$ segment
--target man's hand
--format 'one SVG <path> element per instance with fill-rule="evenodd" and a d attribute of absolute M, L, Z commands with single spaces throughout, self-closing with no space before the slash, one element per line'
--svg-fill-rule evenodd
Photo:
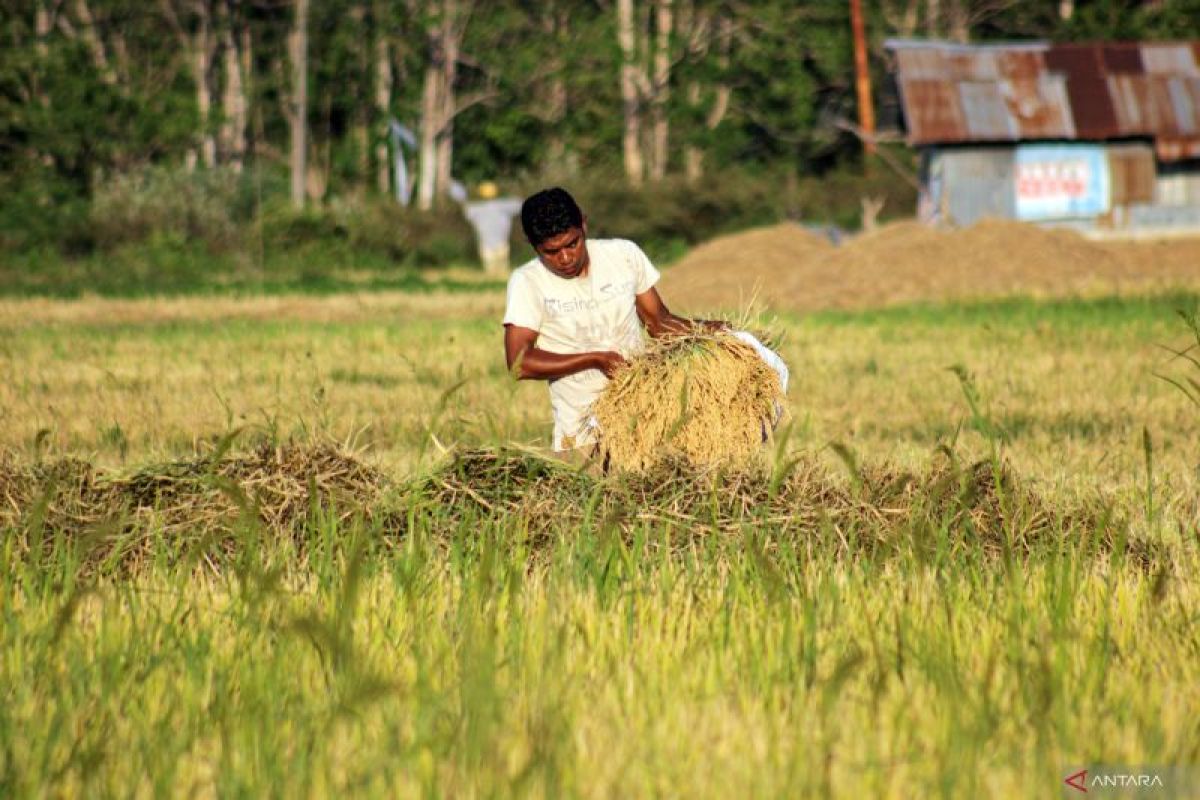
<path fill-rule="evenodd" d="M 505 350 L 508 369 L 518 379 L 532 379 L 553 380 L 590 369 L 599 369 L 609 378 L 626 361 L 619 353 L 611 351 L 593 351 L 570 354 L 551 353 L 536 347 L 538 332 L 510 324 L 505 326 Z"/>
<path fill-rule="evenodd" d="M 719 320 L 693 320 L 694 325 L 709 333 L 714 333 L 727 332 L 733 330 L 727 322 Z"/>
<path fill-rule="evenodd" d="M 617 352 L 609 351 L 596 353 L 598 364 L 597 368 L 601 370 L 607 378 L 611 379 L 619 368 L 626 363 L 626 359 Z"/>

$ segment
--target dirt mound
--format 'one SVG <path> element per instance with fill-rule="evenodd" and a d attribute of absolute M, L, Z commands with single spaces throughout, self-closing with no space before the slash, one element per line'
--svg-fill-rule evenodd
<path fill-rule="evenodd" d="M 800 269 L 803 264 L 819 262 L 835 249 L 830 241 L 793 223 L 775 225 L 718 238 L 697 247 L 663 275 L 661 289 L 665 298 L 681 307 L 710 308 L 724 307 L 745 308 L 757 294 L 764 296 L 773 290 L 783 270 Z"/>
<path fill-rule="evenodd" d="M 911 302 L 983 298 L 1019 294 L 1058 296 L 1133 288 L 1160 288 L 1200 284 L 1200 239 L 1143 243 L 1090 241 L 1075 232 L 1001 220 L 984 220 L 967 229 L 938 230 L 913 221 L 895 222 L 854 238 L 837 248 L 806 243 L 789 246 L 787 238 L 775 234 L 783 225 L 711 242 L 669 270 L 663 278 L 663 293 L 671 305 L 686 312 L 745 309 L 757 286 L 757 302 L 776 311 L 875 307 Z M 756 233 L 774 242 L 774 246 L 753 251 L 738 247 L 739 240 L 756 241 Z M 706 253 L 721 253 L 720 262 Z"/>

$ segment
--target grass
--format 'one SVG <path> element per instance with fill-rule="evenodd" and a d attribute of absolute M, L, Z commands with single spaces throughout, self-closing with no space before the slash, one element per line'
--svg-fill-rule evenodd
<path fill-rule="evenodd" d="M 0 260 L 0 298 L 43 297 L 65 299 L 94 296 L 116 298 L 146 298 L 206 295 L 222 296 L 273 295 L 283 293 L 325 295 L 341 292 L 395 290 L 410 292 L 495 290 L 503 283 L 490 279 L 476 268 L 463 267 L 424 271 L 396 264 L 393 259 L 336 248 L 274 253 L 267 259 L 255 259 L 243 252 L 213 253 L 196 246 L 170 242 L 123 248 L 113 252 L 67 257 L 50 250 L 4 255 Z"/>
<path fill-rule="evenodd" d="M 51 533 L 32 556 L 36 502 L 0 528 L 0 795 L 730 796 L 1060 796 L 1064 777 L 1089 763 L 1194 766 L 1200 759 L 1196 488 L 1196 409 L 1158 373 L 1184 380 L 1190 366 L 1170 353 L 1192 343 L 1173 311 L 1196 304 L 1191 295 L 1053 303 L 1030 302 L 784 318 L 782 352 L 792 368 L 791 427 L 772 466 L 818 478 L 874 514 L 890 506 L 868 492 L 873 469 L 929 474 L 950 452 L 991 465 L 992 454 L 1053 513 L 1045 535 L 1029 550 L 985 546 L 970 518 L 935 504 L 891 533 L 888 549 L 865 545 L 888 524 L 855 517 L 842 527 L 813 512 L 810 528 L 789 531 L 766 505 L 721 506 L 730 482 L 665 484 L 620 510 L 590 476 L 568 478 L 535 517 L 498 503 L 492 509 L 438 489 L 439 444 L 545 443 L 550 428 L 544 386 L 512 383 L 502 365 L 496 295 L 443 294 L 358 300 L 0 301 L 0 445 L 23 465 L 75 455 L 120 476 L 222 447 L 229 430 L 242 427 L 230 457 L 253 442 L 352 440 L 368 462 L 396 481 L 373 514 L 312 502 L 288 538 L 246 514 L 231 523 L 236 545 L 208 563 L 168 531 L 155 537 L 135 572 L 84 568 L 105 522 L 91 539 Z M 1135 558 L 1125 540 L 1160 542 L 1151 561 Z M 480 492 L 488 479 L 468 470 L 454 486 Z M 1021 493 L 1001 488 L 997 503 L 1019 509 Z M 1116 538 L 1098 547 L 1097 530 Z"/>

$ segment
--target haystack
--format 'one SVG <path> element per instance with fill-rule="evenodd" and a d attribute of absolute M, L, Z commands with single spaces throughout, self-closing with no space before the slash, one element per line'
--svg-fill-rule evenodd
<path fill-rule="evenodd" d="M 393 526 L 381 501 L 392 480 L 337 443 L 322 441 L 307 443 L 263 443 L 243 455 L 198 458 L 147 466 L 130 475 L 113 474 L 77 457 L 24 465 L 13 454 L 0 451 L 0 528 L 24 531 L 17 541 L 20 548 L 50 547 L 57 540 L 87 541 L 89 565 L 113 558 L 130 566 L 140 561 L 161 539 L 168 538 L 173 552 L 181 554 L 194 546 L 231 551 L 237 548 L 241 529 L 248 523 L 273 538 L 290 539 L 300 549 L 307 547 L 308 527 L 313 511 L 319 509 L 346 525 L 357 516 L 385 527 Z"/>
<path fill-rule="evenodd" d="M 680 458 L 697 467 L 746 463 L 756 458 L 782 407 L 783 391 L 779 375 L 760 357 L 751 345 L 728 332 L 695 333 L 653 340 L 647 350 L 620 368 L 591 410 L 600 430 L 600 445 L 611 469 L 643 472 L 665 461 Z"/>

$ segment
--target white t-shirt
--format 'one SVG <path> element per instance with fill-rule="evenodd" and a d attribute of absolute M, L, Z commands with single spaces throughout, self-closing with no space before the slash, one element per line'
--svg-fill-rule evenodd
<path fill-rule="evenodd" d="M 504 323 L 538 331 L 537 347 L 552 353 L 569 354 L 593 351 L 615 351 L 628 358 L 643 349 L 642 327 L 636 312 L 635 296 L 651 289 L 661 276 L 638 246 L 627 240 L 587 239 L 590 262 L 588 275 L 566 280 L 552 273 L 536 259 L 516 269 L 509 279 Z M 608 382 L 600 370 L 590 369 L 549 382 L 554 428 L 554 450 L 568 450 L 594 442 L 594 430 L 589 424 L 589 409 Z"/>

